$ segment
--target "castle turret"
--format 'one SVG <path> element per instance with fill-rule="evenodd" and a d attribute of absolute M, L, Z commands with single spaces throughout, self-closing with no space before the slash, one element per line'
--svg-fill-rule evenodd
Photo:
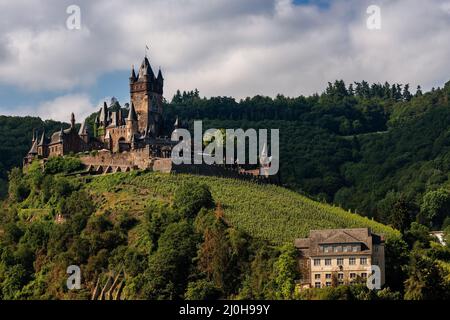
<path fill-rule="evenodd" d="M 47 144 L 45 136 L 45 129 L 42 134 L 38 144 L 37 147 L 38 155 L 42 157 L 46 157 L 47 155 Z"/>
<path fill-rule="evenodd" d="M 158 89 L 157 87 L 157 92 L 162 95 L 163 93 L 164 82 L 164 78 L 163 78 L 161 69 L 160 67 L 157 78 Z"/>
<path fill-rule="evenodd" d="M 74 129 L 75 127 L 75 117 L 73 111 L 71 114 L 71 129 Z"/>
<path fill-rule="evenodd" d="M 137 81 L 136 73 L 135 72 L 134 65 L 132 65 L 131 74 L 129 80 L 130 80 L 130 84 L 131 84 Z"/>
<path fill-rule="evenodd" d="M 107 132 L 104 139 L 105 147 L 107 149 L 112 151 L 112 141 L 111 136 L 109 131 L 107 131 Z"/>
<path fill-rule="evenodd" d="M 82 140 L 86 143 L 89 143 L 89 137 L 87 127 L 87 120 L 85 120 L 82 124 L 79 131 L 79 135 Z"/>
<path fill-rule="evenodd" d="M 99 116 L 98 114 L 97 114 L 94 121 L 93 135 L 94 137 L 98 137 L 98 128 L 100 127 Z"/>
<path fill-rule="evenodd" d="M 137 115 L 135 111 L 134 104 L 135 103 L 131 102 L 130 107 L 129 113 L 127 118 L 126 122 L 128 137 L 127 136 L 128 141 L 131 141 L 132 135 L 133 137 L 135 133 L 138 132 L 138 120 Z"/>
<path fill-rule="evenodd" d="M 33 156 L 38 154 L 37 147 L 38 142 L 37 144 L 37 142 L 36 133 L 34 129 L 33 128 L 32 144 L 31 148 L 28 153 L 29 155 L 33 155 Z"/>
<path fill-rule="evenodd" d="M 102 126 L 106 127 L 108 123 L 108 110 L 106 102 L 105 101 L 100 111 L 99 122 L 100 120 L 100 126 Z"/>

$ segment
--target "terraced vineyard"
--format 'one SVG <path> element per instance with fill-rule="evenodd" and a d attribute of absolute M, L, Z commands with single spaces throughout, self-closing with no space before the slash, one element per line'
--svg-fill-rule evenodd
<path fill-rule="evenodd" d="M 381 234 L 388 238 L 400 235 L 397 231 L 389 227 L 358 215 L 350 213 L 339 208 L 316 202 L 299 194 L 281 187 L 270 185 L 259 185 L 239 180 L 188 175 L 132 172 L 93 177 L 88 178 L 86 188 L 97 197 L 115 197 L 121 199 L 120 206 L 127 207 L 138 214 L 145 206 L 146 201 L 156 198 L 170 202 L 172 194 L 178 186 L 186 182 L 194 182 L 207 184 L 210 188 L 216 202 L 221 204 L 224 210 L 226 220 L 232 225 L 254 237 L 268 240 L 275 244 L 290 242 L 295 238 L 307 236 L 310 229 L 369 227 L 375 232 Z M 108 210 L 114 210 L 111 206 Z"/>

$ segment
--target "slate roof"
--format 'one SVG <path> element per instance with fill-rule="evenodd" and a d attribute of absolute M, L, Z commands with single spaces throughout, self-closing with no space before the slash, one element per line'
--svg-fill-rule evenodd
<path fill-rule="evenodd" d="M 319 230 L 311 230 L 308 238 L 296 239 L 294 242 L 295 247 L 302 250 L 309 249 L 309 256 L 340 255 L 346 255 L 369 254 L 371 253 L 373 245 L 383 243 L 383 238 L 378 235 L 374 234 L 367 228 L 357 228 L 355 229 L 341 229 Z M 347 252 L 325 252 L 321 250 L 321 245 L 332 245 L 330 244 L 343 245 L 350 245 L 357 244 L 361 246 L 361 251 L 355 252 L 351 251 Z"/>

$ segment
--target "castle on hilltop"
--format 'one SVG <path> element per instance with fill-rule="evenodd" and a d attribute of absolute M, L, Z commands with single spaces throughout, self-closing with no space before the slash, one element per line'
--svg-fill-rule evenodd
<path fill-rule="evenodd" d="M 80 159 L 92 172 L 104 173 L 108 172 L 129 171 L 133 169 L 146 169 L 155 167 L 163 171 L 170 170 L 169 165 L 172 147 L 176 144 L 170 138 L 162 136 L 162 125 L 164 79 L 160 69 L 156 76 L 146 56 L 141 64 L 137 74 L 133 65 L 129 79 L 130 95 L 130 107 L 127 115 L 120 109 L 116 111 L 109 111 L 106 101 L 96 115 L 93 127 L 93 132 L 89 132 L 87 120 L 83 122 L 79 130 L 76 129 L 74 113 L 71 114 L 70 128 L 61 130 L 52 134 L 48 140 L 44 131 L 40 136 L 33 132 L 32 146 L 22 163 L 26 166 L 36 159 L 46 160 L 51 157 L 73 154 L 81 154 Z M 178 121 L 174 124 L 176 129 Z"/>
<path fill-rule="evenodd" d="M 176 165 L 172 163 L 171 153 L 173 148 L 179 142 L 162 135 L 163 123 L 163 97 L 164 79 L 160 69 L 156 76 L 146 56 L 141 64 L 137 74 L 133 65 L 129 80 L 130 102 L 128 111 L 107 106 L 105 101 L 95 117 L 94 123 L 89 124 L 86 118 L 80 128 L 76 128 L 75 115 L 71 113 L 70 127 L 54 132 L 48 140 L 45 130 L 39 135 L 34 131 L 31 148 L 23 160 L 24 169 L 35 160 L 41 161 L 44 165 L 48 158 L 69 155 L 77 155 L 86 168 L 86 173 L 97 174 L 120 172 L 125 172 L 137 169 L 165 172 L 175 172 L 227 177 L 277 183 L 279 177 L 261 176 L 259 168 L 244 168 L 239 165 L 226 165 L 186 164 Z M 178 117 L 174 124 L 174 131 L 179 128 Z"/>

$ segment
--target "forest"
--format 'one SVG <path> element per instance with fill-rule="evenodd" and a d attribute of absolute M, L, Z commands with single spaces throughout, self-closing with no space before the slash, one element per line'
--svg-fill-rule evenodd
<path fill-rule="evenodd" d="M 442 246 L 429 236 L 429 229 L 415 222 L 403 233 L 360 216 L 329 205 L 318 203 L 281 187 L 230 179 L 179 174 L 175 175 L 138 171 L 93 177 L 73 175 L 81 169 L 78 158 L 52 158 L 44 172 L 37 161 L 24 173 L 19 169 L 13 169 L 9 176 L 9 197 L 0 209 L 0 299 L 171 299 L 202 300 L 215 299 L 390 300 L 409 299 L 414 300 L 445 299 L 450 297 L 450 247 Z M 363 281 L 344 286 L 298 291 L 295 285 L 300 276 L 297 266 L 297 252 L 293 245 L 292 238 L 307 236 L 309 229 L 359 227 L 370 227 L 386 238 L 386 286 L 380 291 L 369 290 Z M 67 278 L 66 267 L 77 264 L 82 272 L 82 286 L 80 290 L 68 290 L 65 282 Z M 99 293 L 97 288 L 105 288 L 110 279 L 116 279 L 120 289 Z"/>

